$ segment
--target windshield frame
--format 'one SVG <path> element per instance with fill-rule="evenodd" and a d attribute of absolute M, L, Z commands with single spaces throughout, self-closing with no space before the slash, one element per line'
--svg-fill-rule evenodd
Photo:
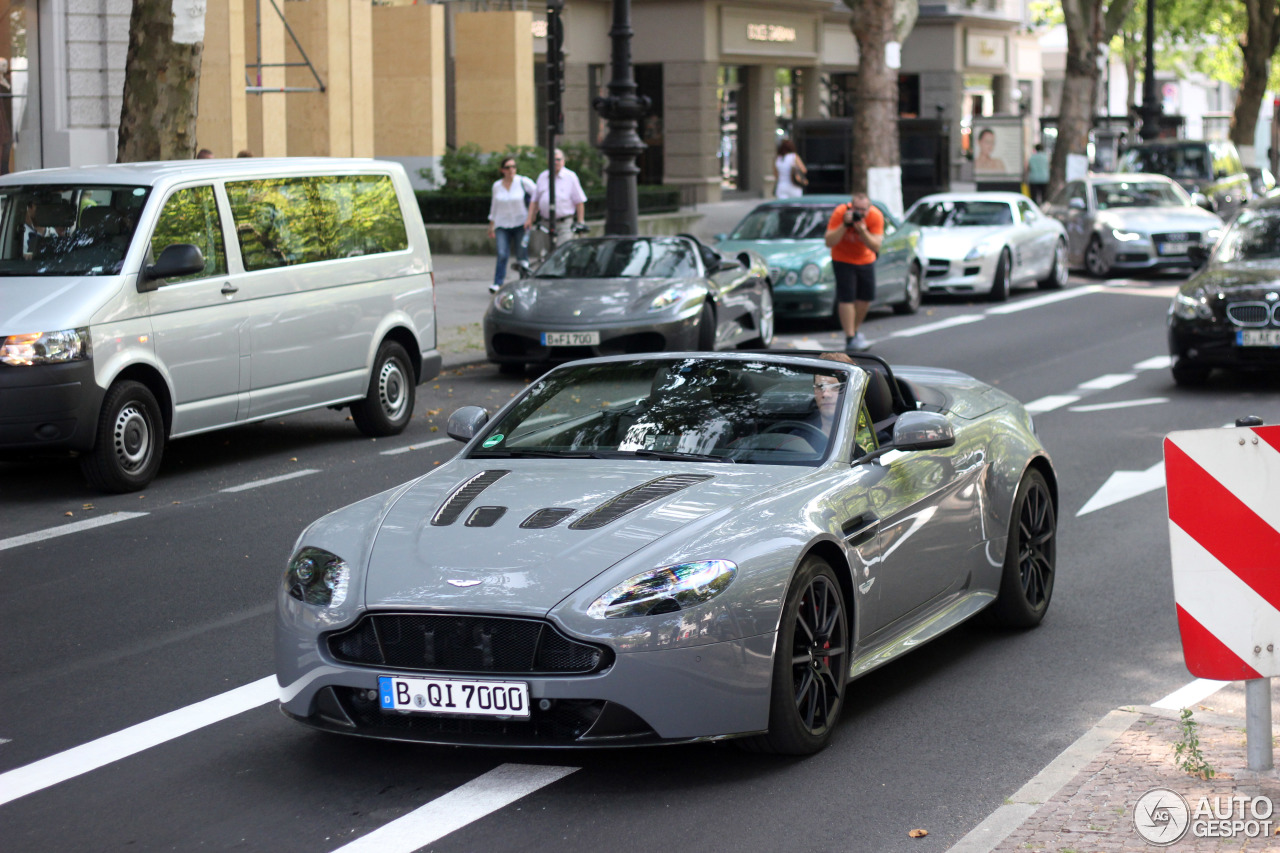
<path fill-rule="evenodd" d="M 683 279 L 701 277 L 702 271 L 698 250 L 687 238 L 662 236 L 626 235 L 576 239 L 562 243 L 543 260 L 532 277 L 538 279 L 639 279 L 646 278 Z M 634 246 L 645 245 L 662 248 L 662 253 L 652 252 L 639 273 L 628 273 L 626 267 L 616 270 L 598 267 L 589 274 L 567 267 L 576 257 L 583 256 L 594 248 L 597 252 L 596 263 L 614 259 L 612 255 L 607 259 L 599 254 L 604 247 L 630 242 Z M 673 266 L 668 270 L 653 270 L 654 265 L 661 259 L 669 260 Z M 598 272 L 614 272 L 618 274 L 606 275 Z M 637 263 L 632 255 L 630 263 Z"/>

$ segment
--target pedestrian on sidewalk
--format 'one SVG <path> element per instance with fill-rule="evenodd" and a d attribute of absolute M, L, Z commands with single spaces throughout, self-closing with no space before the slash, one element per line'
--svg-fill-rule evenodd
<path fill-rule="evenodd" d="M 831 217 L 825 236 L 825 243 L 831 250 L 836 287 L 838 317 L 846 337 L 845 352 L 861 352 L 871 347 L 861 330 L 875 293 L 875 271 L 873 266 L 882 244 L 885 218 L 864 193 L 854 193 L 849 203 L 837 206 Z"/>
<path fill-rule="evenodd" d="M 775 198 L 797 198 L 803 195 L 803 186 L 807 184 L 807 168 L 799 156 L 791 139 L 785 137 L 779 144 L 773 168 L 775 181 Z"/>
<path fill-rule="evenodd" d="M 512 247 L 515 247 L 518 260 L 524 262 L 528 261 L 528 244 L 524 238 L 526 233 L 526 212 L 531 203 L 535 187 L 532 180 L 518 174 L 516 158 L 506 156 L 501 162 L 501 177 L 492 184 L 491 206 L 488 216 L 488 236 L 496 241 L 497 256 L 493 282 L 489 291 L 497 291 L 504 282 Z"/>
<path fill-rule="evenodd" d="M 558 148 L 554 151 L 556 208 L 554 214 L 550 209 L 550 174 L 546 169 L 538 176 L 533 199 L 529 205 L 525 228 L 530 230 L 540 215 L 548 224 L 548 232 L 554 230 L 557 245 L 561 245 L 571 239 L 574 227 L 585 228 L 585 205 L 586 197 L 576 173 L 565 167 L 564 152 Z M 537 247 L 538 252 L 546 247 Z"/>
<path fill-rule="evenodd" d="M 1026 174 L 1026 179 L 1032 200 L 1038 205 L 1044 203 L 1047 187 L 1050 177 L 1050 162 L 1043 143 L 1036 143 L 1034 152 L 1028 159 Z"/>

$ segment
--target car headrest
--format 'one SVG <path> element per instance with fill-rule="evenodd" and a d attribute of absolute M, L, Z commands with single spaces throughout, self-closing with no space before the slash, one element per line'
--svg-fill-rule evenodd
<path fill-rule="evenodd" d="M 34 221 L 36 226 L 42 228 L 65 228 L 74 225 L 75 219 L 75 208 L 71 201 L 56 198 L 54 199 L 38 201 L 34 213 Z"/>
<path fill-rule="evenodd" d="M 864 367 L 867 377 L 867 382 L 864 398 L 872 421 L 877 424 L 892 419 L 894 415 L 893 396 L 887 376 L 878 369 Z"/>
<path fill-rule="evenodd" d="M 110 207 L 101 205 L 87 208 L 81 214 L 81 221 L 80 226 L 82 230 L 109 236 L 114 236 L 122 234 L 125 228 L 125 221 L 123 216 L 117 211 Z"/>

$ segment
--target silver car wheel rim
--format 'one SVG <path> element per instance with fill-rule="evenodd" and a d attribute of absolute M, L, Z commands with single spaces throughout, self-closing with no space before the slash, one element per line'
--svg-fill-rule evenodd
<path fill-rule="evenodd" d="M 760 322 L 760 335 L 762 343 L 766 346 L 770 345 L 774 335 L 774 308 L 771 293 L 767 287 L 762 296 L 762 304 Z"/>
<path fill-rule="evenodd" d="M 378 387 L 379 400 L 384 412 L 390 420 L 394 421 L 402 416 L 408 403 L 407 385 L 404 374 L 395 360 L 387 360 L 383 365 L 379 374 Z"/>
<path fill-rule="evenodd" d="M 122 470 L 132 473 L 144 468 L 151 457 L 153 445 L 151 423 L 143 410 L 135 404 L 131 403 L 122 408 L 117 415 L 112 432 L 113 445 L 116 458 Z"/>
<path fill-rule="evenodd" d="M 1103 253 L 1101 243 L 1097 241 L 1092 241 L 1088 247 L 1086 257 L 1086 264 L 1091 274 L 1100 275 L 1106 271 L 1102 255 Z"/>
<path fill-rule="evenodd" d="M 1066 283 L 1068 276 L 1066 265 L 1066 247 L 1059 241 L 1055 251 L 1055 260 L 1054 279 L 1058 286 L 1062 286 Z"/>

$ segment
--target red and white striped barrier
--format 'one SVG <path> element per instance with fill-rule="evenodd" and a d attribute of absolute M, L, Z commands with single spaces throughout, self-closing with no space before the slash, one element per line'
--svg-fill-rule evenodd
<path fill-rule="evenodd" d="M 1165 438 L 1164 447 L 1173 583 L 1180 632 L 1187 667 L 1196 677 L 1230 681 L 1280 676 L 1280 425 L 1173 432 Z"/>

